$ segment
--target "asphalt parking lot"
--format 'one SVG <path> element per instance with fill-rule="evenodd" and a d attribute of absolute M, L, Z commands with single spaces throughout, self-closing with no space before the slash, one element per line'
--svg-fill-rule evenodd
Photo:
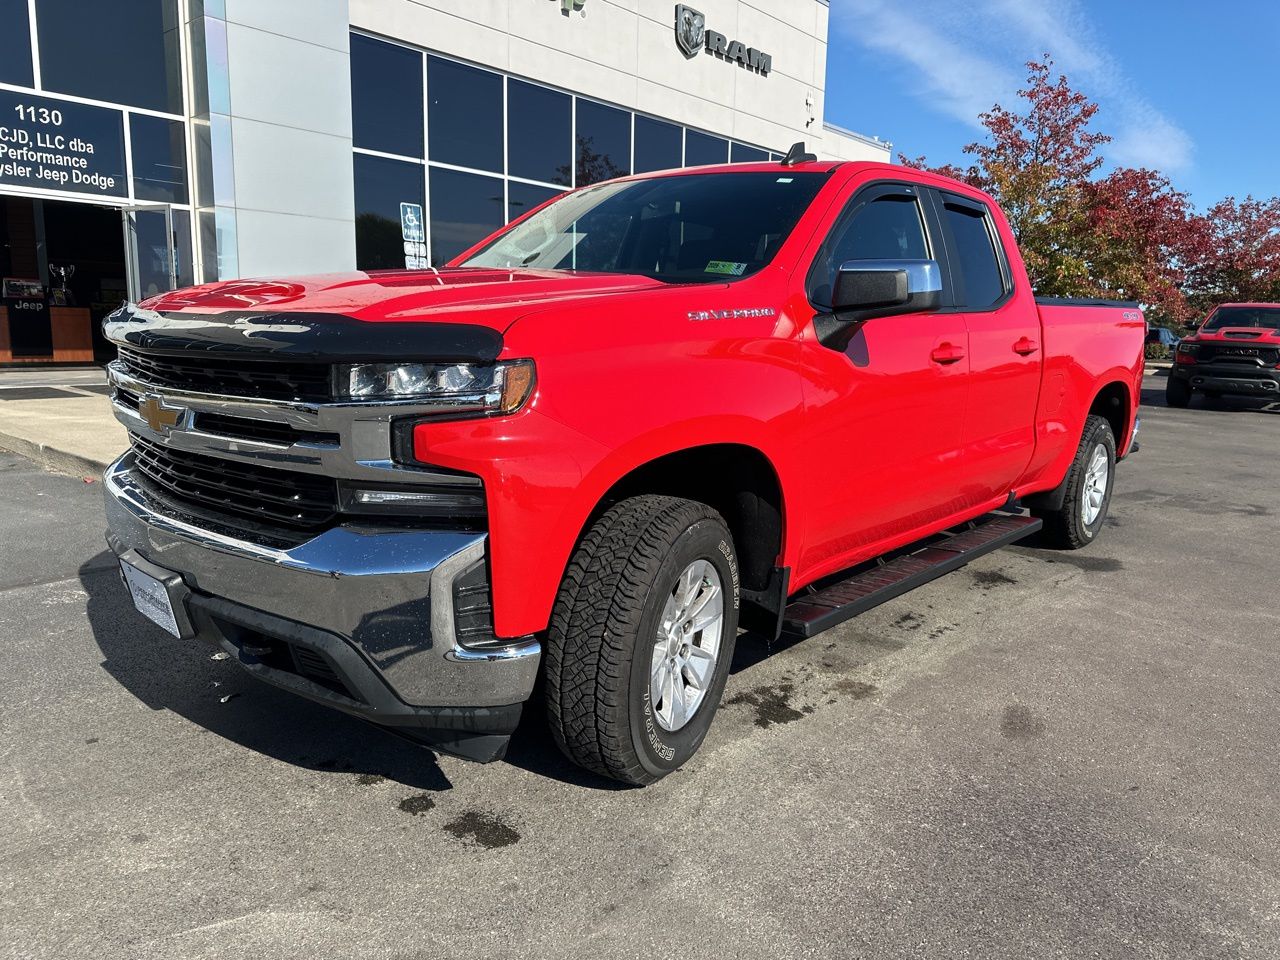
<path fill-rule="evenodd" d="M 1178 411 L 1162 407 L 1163 379 L 1148 376 L 1141 451 L 1122 466 L 1105 538 L 1079 554 L 1012 547 L 817 638 L 767 655 L 762 643 L 744 639 L 717 724 L 694 764 L 647 790 L 616 790 L 565 763 L 533 717 L 503 763 L 481 767 L 431 753 L 252 680 L 207 649 L 171 641 L 133 612 L 102 541 L 101 487 L 0 454 L 0 641 L 6 657 L 0 675 L 0 956 L 55 958 L 361 957 L 1227 957 L 1280 955 L 1280 771 L 1274 757 L 1280 718 L 1280 592 L 1278 588 L 1280 405 L 1228 400 Z"/>

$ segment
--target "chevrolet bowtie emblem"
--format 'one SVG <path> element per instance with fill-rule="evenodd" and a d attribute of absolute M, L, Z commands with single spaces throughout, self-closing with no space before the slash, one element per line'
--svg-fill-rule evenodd
<path fill-rule="evenodd" d="M 180 407 L 168 406 L 158 395 L 148 394 L 139 403 L 138 412 L 153 431 L 162 435 L 167 435 L 170 430 L 178 425 L 185 410 Z"/>

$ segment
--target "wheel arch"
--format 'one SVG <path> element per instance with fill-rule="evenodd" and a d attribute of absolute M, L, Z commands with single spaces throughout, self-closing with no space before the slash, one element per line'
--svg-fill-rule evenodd
<path fill-rule="evenodd" d="M 601 514 L 618 501 L 643 494 L 662 494 L 701 502 L 715 509 L 725 520 L 734 539 L 743 585 L 747 590 L 764 590 L 783 553 L 787 516 L 783 484 L 772 460 L 756 446 L 740 442 L 710 442 L 673 450 L 634 465 L 614 481 L 598 499 L 579 530 L 579 540 Z"/>

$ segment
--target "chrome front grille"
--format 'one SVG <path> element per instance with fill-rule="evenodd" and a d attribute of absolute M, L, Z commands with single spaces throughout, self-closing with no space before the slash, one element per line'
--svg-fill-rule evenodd
<path fill-rule="evenodd" d="M 319 475 L 235 462 L 163 446 L 131 433 L 130 440 L 137 472 L 144 481 L 162 494 L 201 508 L 271 526 L 281 526 L 293 529 L 319 529 L 333 522 L 338 510 L 337 481 Z"/>
<path fill-rule="evenodd" d="M 122 347 L 120 359 L 107 366 L 115 415 L 128 428 L 138 484 L 179 514 L 186 510 L 202 520 L 278 541 L 309 537 L 343 522 L 384 523 L 398 521 L 476 530 L 488 523 L 484 486 L 478 475 L 417 463 L 402 449 L 410 424 L 439 411 L 418 401 L 312 402 L 252 396 L 241 386 L 232 387 L 230 364 L 248 369 L 269 363 L 190 355 L 174 359 L 172 354 Z M 185 365 L 203 371 L 187 376 Z M 250 371 L 263 385 L 262 370 Z"/>

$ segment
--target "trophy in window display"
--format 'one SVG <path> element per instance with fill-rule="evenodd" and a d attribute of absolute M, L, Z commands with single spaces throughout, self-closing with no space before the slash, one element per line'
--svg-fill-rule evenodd
<path fill-rule="evenodd" d="M 50 264 L 49 271 L 51 276 L 59 281 L 58 289 L 51 290 L 51 304 L 58 306 L 75 306 L 75 296 L 67 287 L 68 282 L 77 270 L 74 264 L 68 264 L 59 266 Z"/>

